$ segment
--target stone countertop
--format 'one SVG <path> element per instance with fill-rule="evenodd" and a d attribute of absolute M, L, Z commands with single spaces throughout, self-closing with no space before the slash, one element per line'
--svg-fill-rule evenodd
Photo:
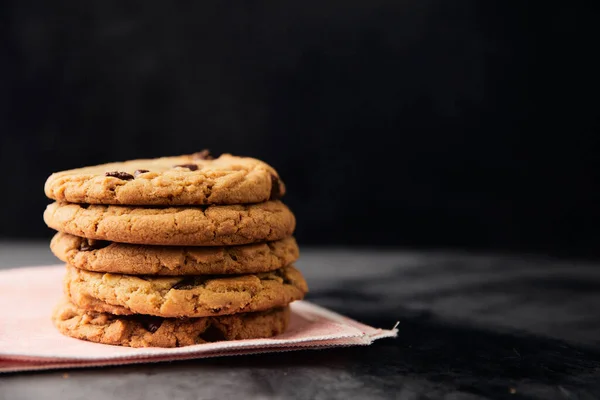
<path fill-rule="evenodd" d="M 388 328 L 400 321 L 398 339 L 382 339 L 368 347 L 356 347 L 141 365 L 0 375 L 0 399 L 109 399 L 113 398 L 230 399 L 240 398 L 439 399 L 592 399 L 600 397 L 600 264 L 535 257 L 498 256 L 435 252 L 413 252 L 382 250 L 309 249 L 304 249 L 297 266 L 304 272 L 311 287 L 309 300 L 374 326 Z M 0 268 L 57 263 L 44 242 L 0 242 Z"/>

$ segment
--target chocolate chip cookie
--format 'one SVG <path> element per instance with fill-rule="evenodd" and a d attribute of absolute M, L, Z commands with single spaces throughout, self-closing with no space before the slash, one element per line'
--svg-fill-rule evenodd
<path fill-rule="evenodd" d="M 299 249 L 294 238 L 290 237 L 277 241 L 235 246 L 204 247 L 156 246 L 126 244 L 87 239 L 60 232 L 53 237 L 50 247 L 53 253 L 61 260 L 78 268 L 90 271 L 137 275 L 188 275 L 257 273 L 271 271 L 293 263 L 299 256 Z"/>
<path fill-rule="evenodd" d="M 292 212 L 281 201 L 268 201 L 263 203 L 243 205 L 215 205 L 200 207 L 188 207 L 148 208 L 105 205 L 82 205 L 56 202 L 48 205 L 44 213 L 44 219 L 47 225 L 56 230 L 74 235 L 96 240 L 104 240 L 124 243 L 158 245 L 207 246 L 237 245 L 267 241 L 280 240 L 289 236 L 293 233 L 296 221 Z"/>
<path fill-rule="evenodd" d="M 257 203 L 280 198 L 285 194 L 285 186 L 274 169 L 260 160 L 224 154 L 214 159 L 205 151 L 196 154 L 152 159 L 145 159 L 99 165 L 54 173 L 45 182 L 45 193 L 49 198 L 59 201 L 75 203 L 129 205 L 192 205 Z"/>
<path fill-rule="evenodd" d="M 302 299 L 308 290 L 306 283 L 301 273 L 292 266 L 265 273 L 227 276 L 152 277 L 91 272 L 68 266 L 64 282 L 66 294 L 74 304 L 83 309 L 120 315 L 143 314 L 164 317 L 198 317 L 224 315 L 265 310 L 285 306 L 293 301 Z"/>
<path fill-rule="evenodd" d="M 84 310 L 65 300 L 55 308 L 53 315 L 53 322 L 60 332 L 67 336 L 99 343 L 135 347 L 179 347 L 217 341 L 251 339 L 272 337 L 284 332 L 289 322 L 290 314 L 289 306 L 261 312 L 237 314 L 228 316 L 196 318 L 163 318 L 140 315 L 130 316 L 118 316 L 106 313 Z"/>

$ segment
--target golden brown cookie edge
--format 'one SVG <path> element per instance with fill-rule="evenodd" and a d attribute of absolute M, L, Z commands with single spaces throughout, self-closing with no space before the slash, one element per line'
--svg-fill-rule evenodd
<path fill-rule="evenodd" d="M 64 335 L 78 339 L 105 344 L 135 347 L 180 347 L 214 341 L 204 339 L 242 340 L 274 337 L 283 333 L 288 328 L 291 312 L 289 307 L 278 308 L 255 313 L 250 313 L 216 317 L 209 317 L 188 319 L 162 318 L 148 318 L 144 316 L 125 317 L 102 313 L 87 311 L 79 308 L 64 298 L 55 308 L 52 315 L 53 325 Z"/>

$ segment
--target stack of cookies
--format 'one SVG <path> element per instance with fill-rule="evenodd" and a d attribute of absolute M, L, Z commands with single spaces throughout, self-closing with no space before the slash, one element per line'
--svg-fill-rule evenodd
<path fill-rule="evenodd" d="M 54 324 L 65 335 L 100 343 L 138 347 L 176 347 L 215 341 L 273 337 L 286 329 L 290 316 L 289 303 L 303 298 L 307 290 L 306 281 L 292 264 L 300 254 L 293 236 L 295 216 L 279 199 L 285 194 L 285 186 L 274 169 L 262 161 L 225 154 L 213 159 L 206 150 L 196 154 L 107 164 L 55 173 L 48 178 L 45 187 L 46 196 L 57 201 L 47 207 L 43 217 L 48 226 L 58 231 L 51 243 L 52 252 L 67 264 L 64 285 L 65 297 L 56 308 L 53 317 Z"/>

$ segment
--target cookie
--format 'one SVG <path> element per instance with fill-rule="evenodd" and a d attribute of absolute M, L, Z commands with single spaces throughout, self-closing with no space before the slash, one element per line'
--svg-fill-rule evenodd
<path fill-rule="evenodd" d="M 61 260 L 78 268 L 90 271 L 135 275 L 189 275 L 257 273 L 271 271 L 293 263 L 299 256 L 299 249 L 294 238 L 290 237 L 277 241 L 236 246 L 218 247 L 187 247 L 138 245 L 92 240 L 59 232 L 53 238 L 50 246 L 53 253 Z"/>
<path fill-rule="evenodd" d="M 145 159 L 99 165 L 60 172 L 52 174 L 45 183 L 45 192 L 48 197 L 58 201 L 75 203 L 129 205 L 192 205 L 257 203 L 282 197 L 285 192 L 285 186 L 274 169 L 267 164 L 257 159 L 233 156 L 229 154 L 225 154 L 213 160 L 206 151 L 195 154 L 153 159 Z"/>
<path fill-rule="evenodd" d="M 153 277 L 149 276 L 136 276 L 91 272 L 68 266 L 64 284 L 65 293 L 75 305 L 83 309 L 120 315 L 143 314 L 164 317 L 198 317 L 224 315 L 265 310 L 286 305 L 293 301 L 302 299 L 308 290 L 305 280 L 298 270 L 290 266 L 266 273 L 226 276 Z"/>
<path fill-rule="evenodd" d="M 82 205 L 56 202 L 48 205 L 44 213 L 44 219 L 47 225 L 55 230 L 90 239 L 103 240 L 125 243 L 157 245 L 206 246 L 236 245 L 268 241 L 280 240 L 291 235 L 295 227 L 295 218 L 291 211 L 280 201 L 270 201 L 262 203 L 247 205 L 215 205 L 200 207 L 147 208 L 105 205 Z"/>
<path fill-rule="evenodd" d="M 178 347 L 225 340 L 240 340 L 272 337 L 284 332 L 288 325 L 290 316 L 290 311 L 289 307 L 278 308 L 262 312 L 238 314 L 229 316 L 196 318 L 163 318 L 137 315 L 133 316 L 121 316 L 84 310 L 67 301 L 63 300 L 55 309 L 52 317 L 54 324 L 60 332 L 67 336 L 99 343 L 135 347 Z"/>

